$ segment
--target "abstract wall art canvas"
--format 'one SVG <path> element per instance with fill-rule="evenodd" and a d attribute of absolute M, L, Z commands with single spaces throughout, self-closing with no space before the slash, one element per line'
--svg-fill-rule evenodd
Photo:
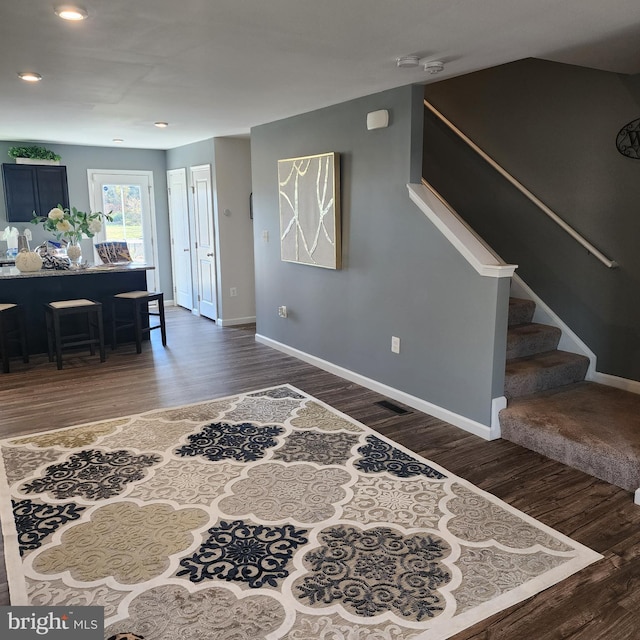
<path fill-rule="evenodd" d="M 341 265 L 339 154 L 332 152 L 316 155 L 278 160 L 278 171 L 281 255 L 283 261 L 299 263 L 331 269 L 339 269 Z"/>

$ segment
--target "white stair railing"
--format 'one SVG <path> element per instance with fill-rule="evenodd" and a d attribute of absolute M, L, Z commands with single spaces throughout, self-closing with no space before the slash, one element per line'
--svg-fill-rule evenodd
<path fill-rule="evenodd" d="M 619 267 L 617 263 L 607 257 L 592 244 L 568 224 L 545 204 L 494 160 L 430 103 L 425 98 L 424 105 L 427 108 L 497 171 L 533 203 L 537 206 L 552 220 L 594 256 L 603 264 L 609 268 L 614 268 Z"/>
<path fill-rule="evenodd" d="M 507 264 L 498 257 L 487 244 L 483 241 L 431 186 L 423 179 L 422 184 L 407 184 L 410 198 L 476 271 L 483 276 L 499 278 L 511 277 L 518 266 Z"/>

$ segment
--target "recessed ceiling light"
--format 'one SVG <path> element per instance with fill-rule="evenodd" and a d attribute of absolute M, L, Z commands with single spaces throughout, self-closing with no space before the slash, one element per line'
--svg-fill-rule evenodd
<path fill-rule="evenodd" d="M 123 139 L 119 138 L 114 138 L 112 141 L 117 144 L 121 144 L 125 141 Z"/>
<path fill-rule="evenodd" d="M 72 21 L 82 21 L 88 17 L 88 11 L 82 7 L 71 5 L 59 5 L 61 6 L 56 6 L 54 10 L 57 16 L 65 20 Z"/>
<path fill-rule="evenodd" d="M 33 72 L 19 72 L 18 75 L 22 80 L 29 82 L 37 82 L 43 79 L 40 74 Z"/>
<path fill-rule="evenodd" d="M 169 126 L 170 125 L 166 122 L 158 121 L 159 122 L 155 122 L 154 125 L 159 128 L 165 128 Z"/>

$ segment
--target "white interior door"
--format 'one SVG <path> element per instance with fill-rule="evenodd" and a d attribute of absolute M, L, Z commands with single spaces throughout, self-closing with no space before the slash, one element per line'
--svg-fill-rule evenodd
<path fill-rule="evenodd" d="M 94 243 L 115 240 L 127 242 L 133 261 L 155 267 L 158 263 L 157 250 L 155 239 L 155 212 L 153 190 L 152 171 L 88 170 L 90 203 L 92 211 L 99 211 L 113 215 L 113 221 L 105 223 L 101 232 L 94 237 Z M 147 281 L 149 290 L 156 290 L 158 284 L 156 271 L 152 269 L 147 271 Z M 99 262 L 97 254 L 94 259 Z"/>
<path fill-rule="evenodd" d="M 167 171 L 168 198 L 170 223 L 172 261 L 174 292 L 174 300 L 177 305 L 193 310 L 192 254 L 191 249 L 186 168 Z"/>
<path fill-rule="evenodd" d="M 190 168 L 190 178 L 192 191 L 196 238 L 195 244 L 198 291 L 198 310 L 200 314 L 213 320 L 217 320 L 217 295 L 215 257 L 215 244 L 211 172 L 210 165 L 202 165 Z"/>

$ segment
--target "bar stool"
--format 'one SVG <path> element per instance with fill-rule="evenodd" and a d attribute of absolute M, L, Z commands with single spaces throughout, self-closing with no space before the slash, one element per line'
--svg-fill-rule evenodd
<path fill-rule="evenodd" d="M 9 357 L 10 359 L 9 348 L 10 344 L 15 343 L 19 344 L 24 364 L 29 362 L 25 325 L 25 317 L 22 305 L 10 303 L 0 303 L 0 354 L 2 358 L 2 367 L 4 373 L 10 373 Z"/>
<path fill-rule="evenodd" d="M 127 329 L 133 329 L 136 346 L 136 353 L 140 354 L 142 350 L 142 340 L 144 334 L 148 334 L 155 329 L 160 329 L 163 347 L 167 345 L 163 293 L 144 291 L 131 291 L 113 295 L 112 300 L 111 312 L 112 328 L 112 349 L 116 349 L 118 332 Z M 158 312 L 149 311 L 149 302 L 157 302 Z M 150 316 L 159 317 L 159 324 L 151 326 Z M 117 316 L 124 306 L 128 309 L 128 316 Z"/>
<path fill-rule="evenodd" d="M 100 302 L 87 299 L 76 299 L 72 300 L 56 301 L 45 304 L 45 313 L 46 319 L 49 363 L 53 361 L 54 351 L 56 356 L 57 368 L 62 370 L 62 350 L 66 348 L 84 346 L 89 346 L 91 356 L 95 354 L 95 347 L 99 346 L 100 362 L 105 362 L 105 349 L 103 323 L 102 306 Z M 61 319 L 73 315 L 76 323 L 73 327 L 74 333 L 63 334 L 61 330 Z M 77 331 L 86 320 L 87 331 Z"/>

